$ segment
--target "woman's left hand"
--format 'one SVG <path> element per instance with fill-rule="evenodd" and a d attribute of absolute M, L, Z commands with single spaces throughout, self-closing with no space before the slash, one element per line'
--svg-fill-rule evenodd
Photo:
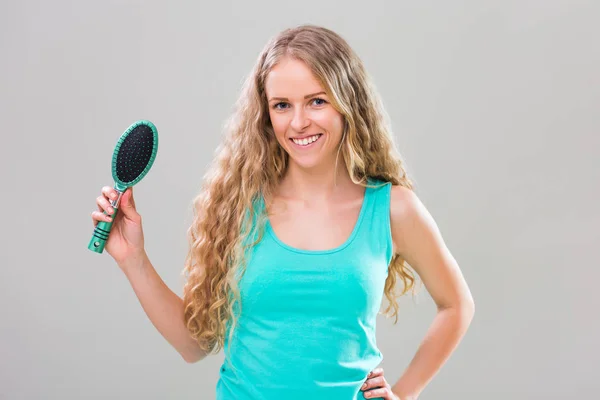
<path fill-rule="evenodd" d="M 371 372 L 363 385 L 361 389 L 365 398 L 370 399 L 395 400 L 400 400 L 398 396 L 393 393 L 390 386 L 385 379 L 384 374 L 383 368 L 379 367 Z"/>

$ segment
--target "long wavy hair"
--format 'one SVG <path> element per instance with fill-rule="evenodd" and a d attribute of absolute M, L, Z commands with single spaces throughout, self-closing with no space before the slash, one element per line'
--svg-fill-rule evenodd
<path fill-rule="evenodd" d="M 188 230 L 189 250 L 185 260 L 184 315 L 185 323 L 191 335 L 206 353 L 217 353 L 226 343 L 225 339 L 228 329 L 230 339 L 242 308 L 238 284 L 245 270 L 245 253 L 262 238 L 264 232 L 265 208 L 257 208 L 256 218 L 248 218 L 248 210 L 255 210 L 256 200 L 270 198 L 285 172 L 289 161 L 288 156 L 276 139 L 270 120 L 264 83 L 270 70 L 285 56 L 305 62 L 331 99 L 331 105 L 343 115 L 345 124 L 339 152 L 353 183 L 368 187 L 368 177 L 414 189 L 395 146 L 387 114 L 384 109 L 380 98 L 362 62 L 343 38 L 329 29 L 312 25 L 304 25 L 282 31 L 268 42 L 245 81 L 233 113 L 226 123 L 223 141 L 216 150 L 213 162 L 203 179 L 200 191 L 193 201 L 193 222 Z M 383 313 L 387 316 L 396 316 L 394 323 L 398 320 L 398 304 L 396 299 L 414 287 L 415 274 L 398 254 L 393 254 L 383 291 L 390 304 Z M 402 281 L 402 290 L 398 294 L 396 288 L 398 281 Z"/>

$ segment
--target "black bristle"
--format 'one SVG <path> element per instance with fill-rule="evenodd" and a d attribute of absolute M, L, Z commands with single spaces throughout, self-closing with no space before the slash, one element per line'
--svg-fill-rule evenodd
<path fill-rule="evenodd" d="M 151 159 L 154 142 L 154 137 L 152 129 L 148 126 L 142 124 L 135 127 L 126 137 L 122 143 L 117 156 L 116 165 L 116 174 L 119 180 L 126 183 L 134 181 L 144 170 Z"/>

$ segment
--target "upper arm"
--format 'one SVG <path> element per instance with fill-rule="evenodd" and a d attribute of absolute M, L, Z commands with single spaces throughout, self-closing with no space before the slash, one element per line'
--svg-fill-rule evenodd
<path fill-rule="evenodd" d="M 445 244 L 439 229 L 433 218 L 420 200 L 413 191 L 402 186 L 392 186 L 390 212 L 391 226 L 394 249 L 413 269 L 420 277 L 429 293 L 439 308 L 454 306 L 472 305 L 473 301 L 469 290 L 456 261 Z"/>

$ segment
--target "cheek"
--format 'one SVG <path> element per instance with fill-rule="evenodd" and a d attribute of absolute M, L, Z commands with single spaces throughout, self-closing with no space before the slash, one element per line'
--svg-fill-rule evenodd
<path fill-rule="evenodd" d="M 284 117 L 283 116 L 275 114 L 270 113 L 270 116 L 271 124 L 274 130 L 276 135 L 279 136 L 284 134 L 287 126 L 288 124 Z"/>
<path fill-rule="evenodd" d="M 335 110 L 330 111 L 332 112 L 323 113 L 320 117 L 318 123 L 323 127 L 329 131 L 333 135 L 341 135 L 343 127 L 343 116 Z"/>
<path fill-rule="evenodd" d="M 343 131 L 344 125 L 344 117 L 340 114 L 338 113 L 335 119 L 335 128 L 337 132 L 341 135 Z"/>

